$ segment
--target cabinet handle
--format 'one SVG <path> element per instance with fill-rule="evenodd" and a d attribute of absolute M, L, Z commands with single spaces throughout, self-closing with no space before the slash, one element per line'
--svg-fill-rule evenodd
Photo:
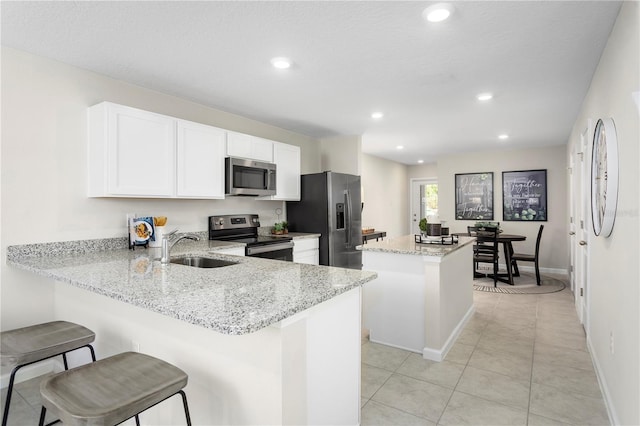
<path fill-rule="evenodd" d="M 572 232 L 568 232 L 570 233 L 568 234 L 572 236 L 576 234 L 575 233 L 574 231 L 570 231 Z"/>
<path fill-rule="evenodd" d="M 582 240 L 578 243 L 580 244 L 578 245 L 585 246 L 587 245 L 586 241 Z"/>

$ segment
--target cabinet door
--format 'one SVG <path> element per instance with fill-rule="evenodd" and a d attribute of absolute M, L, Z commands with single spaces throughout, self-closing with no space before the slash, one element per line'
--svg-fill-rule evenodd
<path fill-rule="evenodd" d="M 319 265 L 319 238 L 309 238 L 307 239 L 294 239 L 293 260 L 296 263 L 301 263 Z"/>
<path fill-rule="evenodd" d="M 174 143 L 175 133 L 174 120 L 165 116 L 132 108 L 110 104 L 107 107 L 107 133 L 106 137 L 108 163 L 106 168 L 108 187 L 106 195 L 119 196 L 164 197 L 173 195 L 175 184 L 175 158 Z"/>
<path fill-rule="evenodd" d="M 274 161 L 273 152 L 273 146 L 275 142 L 266 139 L 254 137 L 252 141 L 252 158 L 259 161 L 272 162 Z"/>
<path fill-rule="evenodd" d="M 264 139 L 249 135 L 233 132 L 228 132 L 227 139 L 227 156 L 244 158 L 267 162 L 273 162 L 273 142 L 269 140 Z"/>
<path fill-rule="evenodd" d="M 226 131 L 213 127 L 187 121 L 179 120 L 177 124 L 177 146 L 176 150 L 177 186 L 177 196 L 192 198 L 224 198 L 224 153 L 226 138 Z"/>
<path fill-rule="evenodd" d="M 274 142 L 273 146 L 274 162 L 277 166 L 276 175 L 276 195 L 271 199 L 279 200 L 300 201 L 300 148 L 297 146 Z"/>

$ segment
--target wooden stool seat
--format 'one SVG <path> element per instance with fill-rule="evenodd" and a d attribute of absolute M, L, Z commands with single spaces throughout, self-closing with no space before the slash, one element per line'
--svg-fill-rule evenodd
<path fill-rule="evenodd" d="M 86 346 L 95 340 L 95 332 L 77 324 L 64 321 L 55 321 L 7 331 L 1 333 L 1 360 L 2 366 L 11 366 L 24 365 L 53 357 Z"/>
<path fill-rule="evenodd" d="M 60 355 L 62 355 L 65 369 L 68 369 L 66 353 L 86 346 L 90 349 L 92 358 L 95 362 L 95 354 L 91 344 L 95 339 L 95 333 L 80 325 L 65 321 L 54 321 L 6 331 L 0 333 L 0 361 L 2 366 L 12 367 L 2 421 L 3 426 L 7 424 L 12 392 L 16 373 L 22 367 Z"/>
<path fill-rule="evenodd" d="M 187 385 L 188 377 L 184 371 L 166 362 L 148 355 L 134 352 L 126 352 L 63 372 L 43 380 L 40 390 L 43 406 L 41 414 L 40 425 L 44 423 L 45 414 L 48 409 L 66 425 L 115 425 L 135 416 L 138 425 L 138 414 L 166 399 L 178 393 L 182 395 L 187 421 L 190 425 L 190 419 L 185 395 L 182 389 Z"/>

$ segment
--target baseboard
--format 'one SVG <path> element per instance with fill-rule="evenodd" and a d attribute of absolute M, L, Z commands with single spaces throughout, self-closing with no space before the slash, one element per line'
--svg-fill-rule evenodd
<path fill-rule="evenodd" d="M 410 348 L 399 345 L 392 344 L 388 342 L 385 342 L 373 339 L 369 336 L 369 342 L 383 345 L 400 349 L 415 353 L 419 353 L 421 352 L 415 350 L 415 349 Z"/>
<path fill-rule="evenodd" d="M 620 424 L 613 404 L 611 398 L 605 378 L 599 365 L 599 363 L 592 346 L 590 337 L 588 334 L 586 337 L 587 342 L 587 346 L 593 363 L 596 375 L 603 398 L 609 419 L 611 425 L 616 425 Z"/>
<path fill-rule="evenodd" d="M 441 349 L 436 349 L 425 347 L 422 353 L 424 359 L 440 362 L 445 359 L 447 354 L 451 348 L 455 343 L 459 335 L 462 331 L 469 320 L 475 311 L 475 307 L 472 303 L 472 305 L 453 331 Z"/>
<path fill-rule="evenodd" d="M 49 359 L 38 363 L 25 366 L 17 371 L 14 381 L 14 385 L 48 373 L 57 372 L 64 370 L 63 363 L 56 359 Z M 6 388 L 9 384 L 11 371 L 8 371 L 0 376 L 0 388 Z"/>

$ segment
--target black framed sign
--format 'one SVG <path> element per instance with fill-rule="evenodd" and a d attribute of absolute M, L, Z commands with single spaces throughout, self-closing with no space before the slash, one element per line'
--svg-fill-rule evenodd
<path fill-rule="evenodd" d="M 493 172 L 479 173 L 455 174 L 455 214 L 456 220 L 493 220 Z"/>
<path fill-rule="evenodd" d="M 503 220 L 508 221 L 547 221 L 547 169 L 540 170 L 512 171 L 502 173 L 503 189 Z"/>

